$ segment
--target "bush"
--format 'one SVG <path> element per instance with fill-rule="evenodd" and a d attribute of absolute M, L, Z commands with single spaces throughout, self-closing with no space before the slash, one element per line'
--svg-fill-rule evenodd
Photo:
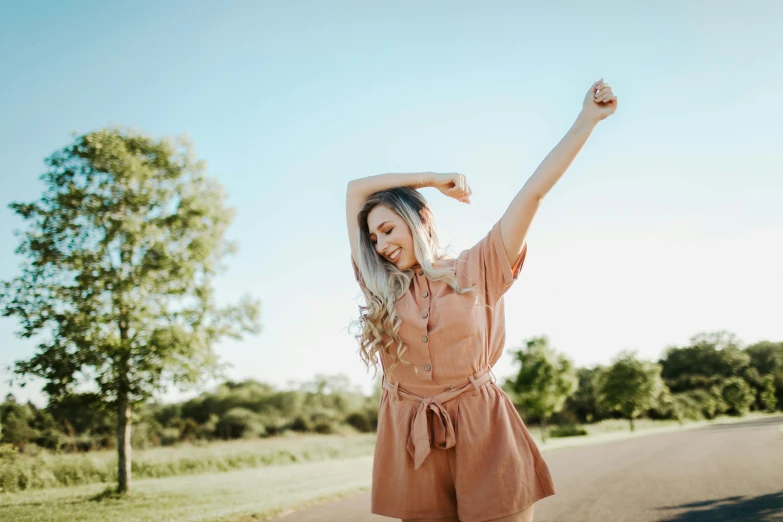
<path fill-rule="evenodd" d="M 693 390 L 686 392 L 673 395 L 672 410 L 673 408 L 673 418 L 681 422 L 684 420 L 700 420 L 710 415 L 714 417 L 717 406 L 713 397 L 707 392 L 703 390 Z"/>
<path fill-rule="evenodd" d="M 589 433 L 584 429 L 580 427 L 576 426 L 563 426 L 561 427 L 554 428 L 549 431 L 549 436 L 553 438 L 562 437 L 581 436 L 585 436 Z"/>
<path fill-rule="evenodd" d="M 722 396 L 728 407 L 728 412 L 733 415 L 741 416 L 747 414 L 751 404 L 755 401 L 755 397 L 753 391 L 744 379 L 738 377 L 734 377 L 727 380 L 722 391 Z"/>
<path fill-rule="evenodd" d="M 264 426 L 260 421 L 258 414 L 245 408 L 239 407 L 234 407 L 227 411 L 222 417 L 218 425 L 219 433 L 227 438 L 243 438 L 263 436 L 266 431 Z"/>
<path fill-rule="evenodd" d="M 326 421 L 321 421 L 314 426 L 314 432 L 321 434 L 332 434 L 336 432 L 336 427 L 334 423 Z"/>
<path fill-rule="evenodd" d="M 4 493 L 17 491 L 21 489 L 19 481 L 20 472 L 19 459 L 19 455 L 17 449 L 11 444 L 0 444 L 0 492 Z"/>
<path fill-rule="evenodd" d="M 307 432 L 312 431 L 313 427 L 309 420 L 304 417 L 300 415 L 294 418 L 292 422 L 290 423 L 289 428 L 290 429 L 297 432 Z"/>
<path fill-rule="evenodd" d="M 378 416 L 377 409 L 364 408 L 366 409 L 358 411 L 349 414 L 344 421 L 358 431 L 364 433 L 369 433 L 377 430 L 377 424 Z"/>

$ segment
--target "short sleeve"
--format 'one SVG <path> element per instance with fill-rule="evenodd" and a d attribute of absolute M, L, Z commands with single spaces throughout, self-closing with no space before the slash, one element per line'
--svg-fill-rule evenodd
<path fill-rule="evenodd" d="M 459 257 L 457 267 L 459 278 L 473 284 L 480 283 L 485 289 L 489 302 L 495 302 L 510 288 L 517 279 L 527 254 L 527 242 L 524 243 L 519 256 L 513 265 L 509 263 L 501 233 L 500 222 L 498 220 L 487 235 L 471 248 L 462 252 Z"/>

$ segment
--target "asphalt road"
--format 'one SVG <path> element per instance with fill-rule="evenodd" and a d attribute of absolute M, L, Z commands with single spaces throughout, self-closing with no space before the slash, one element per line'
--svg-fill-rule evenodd
<path fill-rule="evenodd" d="M 603 445 L 559 450 L 544 455 L 554 479 L 557 494 L 536 503 L 535 522 L 635 522 L 660 521 L 664 522 L 783 521 L 783 435 L 779 428 L 783 423 L 783 415 L 771 418 L 705 427 L 686 431 L 646 436 Z M 395 520 L 369 514 L 369 494 L 365 493 L 280 517 L 279 522 L 378 522 Z"/>

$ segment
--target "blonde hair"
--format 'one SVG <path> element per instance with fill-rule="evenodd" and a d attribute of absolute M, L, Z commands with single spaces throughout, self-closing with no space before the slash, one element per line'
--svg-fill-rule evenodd
<path fill-rule="evenodd" d="M 404 357 L 407 348 L 398 334 L 402 321 L 396 312 L 396 303 L 408 290 L 414 274 L 413 269 L 401 270 L 380 256 L 371 240 L 367 217 L 376 206 L 383 205 L 399 215 L 408 226 L 412 235 L 415 258 L 429 280 L 446 282 L 458 294 L 472 292 L 472 288 L 464 289 L 460 288 L 453 270 L 446 268 L 437 269 L 432 266 L 435 262 L 446 257 L 446 253 L 441 251 L 432 212 L 425 199 L 417 190 L 405 186 L 377 192 L 369 196 L 357 217 L 359 229 L 357 251 L 358 268 L 363 282 L 366 304 L 359 306 L 360 318 L 352 324 L 359 326 L 360 332 L 355 335 L 360 345 L 359 354 L 368 369 L 372 366 L 377 375 L 381 349 L 394 363 L 385 371 L 389 375 L 397 364 L 411 365 Z"/>

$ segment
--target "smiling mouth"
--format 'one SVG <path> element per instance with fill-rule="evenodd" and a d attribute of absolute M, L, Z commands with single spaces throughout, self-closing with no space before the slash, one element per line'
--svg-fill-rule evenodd
<path fill-rule="evenodd" d="M 396 250 L 391 253 L 388 257 L 390 261 L 394 262 L 398 259 L 401 252 L 401 248 L 397 248 Z"/>

